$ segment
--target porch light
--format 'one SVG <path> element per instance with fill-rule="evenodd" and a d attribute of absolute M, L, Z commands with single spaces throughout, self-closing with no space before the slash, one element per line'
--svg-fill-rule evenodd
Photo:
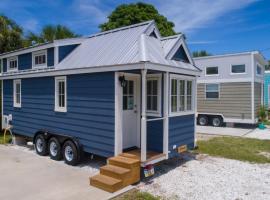
<path fill-rule="evenodd" d="M 124 75 L 122 76 L 120 76 L 119 79 L 120 82 L 122 87 L 125 87 L 127 83 L 127 82 Z"/>

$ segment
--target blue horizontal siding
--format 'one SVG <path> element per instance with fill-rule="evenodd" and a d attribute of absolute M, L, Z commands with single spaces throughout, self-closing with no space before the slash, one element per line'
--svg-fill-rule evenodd
<path fill-rule="evenodd" d="M 32 137 L 37 130 L 43 129 L 47 129 L 52 132 L 68 135 L 78 138 L 86 152 L 93 153 L 102 156 L 108 157 L 114 155 L 114 80 L 114 73 L 98 73 L 94 74 L 74 75 L 67 76 L 67 113 L 54 112 L 54 77 L 48 77 L 25 79 L 21 79 L 22 95 L 22 104 L 21 108 L 13 108 L 13 84 L 12 80 L 4 80 L 4 114 L 12 114 L 13 118 L 13 124 L 15 133 Z"/>
<path fill-rule="evenodd" d="M 18 56 L 18 69 L 21 70 L 31 69 L 32 67 L 32 53 L 25 53 L 27 54 L 22 54 Z"/>
<path fill-rule="evenodd" d="M 174 144 L 177 148 L 178 147 L 182 145 L 188 145 L 188 148 L 193 148 L 194 146 L 194 130 L 195 132 L 194 125 L 195 127 L 194 120 L 195 115 L 187 115 L 183 116 L 171 117 L 169 119 L 169 150 L 170 152 L 169 157 L 173 157 L 173 156 L 177 155 L 177 149 L 173 149 Z"/>
<path fill-rule="evenodd" d="M 7 72 L 7 59 L 5 57 L 3 60 L 3 72 Z"/>
<path fill-rule="evenodd" d="M 159 152 L 163 152 L 163 120 L 158 120 L 156 121 L 151 121 L 147 122 L 147 150 Z"/>
<path fill-rule="evenodd" d="M 59 49 L 59 62 L 60 62 L 75 49 L 78 45 L 79 44 L 73 44 L 75 45 L 70 45 L 60 46 Z"/>
<path fill-rule="evenodd" d="M 48 48 L 47 51 L 47 66 L 50 66 L 48 67 L 53 66 L 54 66 L 54 48 L 52 47 L 53 48 Z"/>

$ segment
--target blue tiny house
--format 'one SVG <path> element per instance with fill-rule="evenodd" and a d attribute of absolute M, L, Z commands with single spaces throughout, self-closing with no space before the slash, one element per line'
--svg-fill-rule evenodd
<path fill-rule="evenodd" d="M 269 110 L 270 104 L 270 95 L 269 97 L 270 93 L 270 71 L 265 71 L 264 78 L 264 104 Z"/>
<path fill-rule="evenodd" d="M 185 37 L 181 34 L 169 37 L 162 38 L 154 22 L 150 21 L 97 34 L 87 37 L 60 40 L 7 53 L 0 55 L 3 70 L 1 75 L 3 96 L 2 111 L 3 120 L 2 125 L 7 127 L 6 121 L 10 120 L 15 134 L 33 138 L 37 152 L 41 155 L 45 155 L 47 151 L 52 158 L 58 160 L 62 155 L 68 164 L 76 164 L 71 161 L 75 156 L 74 146 L 82 151 L 106 157 L 116 156 L 130 150 L 138 149 L 140 160 L 143 165 L 151 164 L 171 157 L 184 149 L 194 147 L 196 100 L 196 78 L 200 73 L 200 69 L 196 68 L 185 43 Z"/>

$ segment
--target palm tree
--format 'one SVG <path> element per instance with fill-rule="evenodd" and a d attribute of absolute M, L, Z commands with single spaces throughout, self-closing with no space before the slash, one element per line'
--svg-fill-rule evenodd
<path fill-rule="evenodd" d="M 14 50 L 23 47 L 23 29 L 12 20 L 7 17 L 3 15 L 0 15 L 0 53 L 2 53 Z"/>
<path fill-rule="evenodd" d="M 26 37 L 26 39 L 29 45 L 34 44 L 38 44 L 42 43 L 51 42 L 54 40 L 59 39 L 71 38 L 78 37 L 78 35 L 73 32 L 68 28 L 64 26 L 60 25 L 48 25 L 44 26 L 40 34 L 36 34 L 32 32 L 29 33 Z"/>

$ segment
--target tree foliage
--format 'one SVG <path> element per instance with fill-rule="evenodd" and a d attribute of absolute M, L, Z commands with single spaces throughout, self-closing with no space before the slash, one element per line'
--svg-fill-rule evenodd
<path fill-rule="evenodd" d="M 99 25 L 99 28 L 103 31 L 105 31 L 117 28 L 134 24 L 150 20 L 155 20 L 161 35 L 163 36 L 167 36 L 174 35 L 175 33 L 174 28 L 174 23 L 167 20 L 167 18 L 159 13 L 158 11 L 153 5 L 140 2 L 136 3 L 126 4 L 123 4 L 117 7 L 116 8 L 108 17 L 108 22 Z"/>
<path fill-rule="evenodd" d="M 209 53 L 205 50 L 200 50 L 202 51 L 194 51 L 193 53 L 193 57 L 199 57 L 209 56 L 213 55 Z"/>
<path fill-rule="evenodd" d="M 0 53 L 2 53 L 14 50 L 23 47 L 23 29 L 12 20 L 7 17 L 3 15 L 0 15 Z"/>
<path fill-rule="evenodd" d="M 44 26 L 41 32 L 42 33 L 36 34 L 32 32 L 31 32 L 26 36 L 26 40 L 28 44 L 28 45 L 44 43 L 48 42 L 52 42 L 54 40 L 59 39 L 72 38 L 77 37 L 79 36 L 65 26 L 59 25 L 47 25 L 45 26 Z"/>

